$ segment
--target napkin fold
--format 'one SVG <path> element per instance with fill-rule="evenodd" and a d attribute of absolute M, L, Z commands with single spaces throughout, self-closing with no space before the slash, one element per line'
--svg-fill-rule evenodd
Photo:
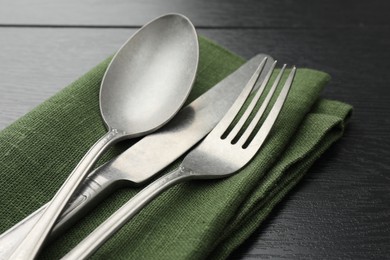
<path fill-rule="evenodd" d="M 91 257 L 95 259 L 224 259 L 256 230 L 278 202 L 294 187 L 326 149 L 341 137 L 352 109 L 350 105 L 336 101 L 319 99 L 320 92 L 329 80 L 329 76 L 325 73 L 308 69 L 298 69 L 289 97 L 269 137 L 261 150 L 251 162 L 237 174 L 227 179 L 188 182 L 174 186 L 153 201 L 127 224 Z M 93 143 L 106 131 L 100 117 L 98 97 L 101 79 L 110 59 L 107 59 L 82 77 L 5 129 L 0 132 L 0 232 L 3 232 L 51 199 L 73 168 Z M 61 237 L 46 246 L 39 259 L 55 259 L 60 258 L 124 203 L 138 192 L 141 188 L 126 188 L 117 191 Z M 244 63 L 243 59 L 200 36 L 200 62 L 196 81 L 187 103 L 193 100 Z M 100 160 L 99 164 L 111 159 L 129 147 L 135 141 L 129 141 L 117 145 Z M 173 170 L 181 162 L 181 158 L 164 170 L 161 175 Z"/>

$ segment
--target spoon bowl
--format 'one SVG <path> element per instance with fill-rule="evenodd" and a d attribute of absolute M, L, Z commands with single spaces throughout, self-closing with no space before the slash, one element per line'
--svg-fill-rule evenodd
<path fill-rule="evenodd" d="M 95 143 L 81 160 L 55 195 L 39 219 L 24 239 L 13 252 L 9 259 L 34 259 L 39 252 L 45 240 L 65 206 L 102 154 L 113 144 L 119 141 L 147 134 L 159 128 L 169 121 L 178 111 L 184 103 L 191 89 L 195 79 L 199 56 L 199 51 L 197 35 L 194 27 L 187 17 L 177 14 L 169 14 L 158 18 L 147 24 L 132 36 L 120 49 L 113 58 L 106 71 L 101 84 L 100 95 L 100 110 L 104 121 L 108 129 L 108 133 Z"/>
<path fill-rule="evenodd" d="M 149 133 L 160 127 L 173 117 L 186 100 L 190 91 L 189 86 L 194 82 L 198 61 L 198 43 L 194 27 L 185 16 L 171 14 L 161 17 L 145 25 L 143 29 L 134 34 L 120 49 L 114 57 L 103 78 L 100 94 L 100 106 L 102 116 L 108 129 L 117 129 L 132 137 Z"/>

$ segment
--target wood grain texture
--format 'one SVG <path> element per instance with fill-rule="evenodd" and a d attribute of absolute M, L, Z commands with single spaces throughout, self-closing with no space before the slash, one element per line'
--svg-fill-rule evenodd
<path fill-rule="evenodd" d="M 54 25 L 61 26 L 65 25 L 80 26 L 116 26 L 123 27 L 140 26 L 154 17 L 167 13 L 176 12 L 186 15 L 193 21 L 196 26 L 207 27 L 230 27 L 234 28 L 283 27 L 294 28 L 305 27 L 339 27 L 362 26 L 389 26 L 388 11 L 390 7 L 390 2 L 385 0 L 364 1 L 348 0 L 339 0 L 317 1 L 299 0 L 295 1 L 287 0 L 276 1 L 270 0 L 250 0 L 236 1 L 216 0 L 212 1 L 206 0 L 134 0 L 130 1 L 124 0 L 107 1 L 103 0 L 89 0 L 85 1 L 71 0 L 64 1 L 58 0 L 36 0 L 32 2 L 28 0 L 0 0 L 0 24 L 7 25 Z"/>
<path fill-rule="evenodd" d="M 2 129 L 72 82 L 113 53 L 134 33 L 136 29 L 117 30 L 59 29 L 47 28 L 43 29 L 35 28 L 0 28 L 0 91 L 1 95 L 0 102 L 0 129 Z"/>
<path fill-rule="evenodd" d="M 198 27 L 200 32 L 246 58 L 260 52 L 268 53 L 282 62 L 327 71 L 332 77 L 332 81 L 323 93 L 324 97 L 348 102 L 355 107 L 351 123 L 344 137 L 321 158 L 289 196 L 281 203 L 262 227 L 241 247 L 232 255 L 230 259 L 254 259 L 259 258 L 294 259 L 389 259 L 390 251 L 390 123 L 388 116 L 390 109 L 390 75 L 387 70 L 390 57 L 390 32 L 389 1 L 270 1 L 178 1 L 125 1 L 117 0 L 114 4 L 99 0 L 89 1 L 49 1 L 37 0 L 33 5 L 25 0 L 0 0 L 0 129 L 4 127 L 80 76 L 117 49 L 136 30 L 130 28 L 139 26 L 155 16 L 169 12 L 180 12 L 189 16 Z"/>

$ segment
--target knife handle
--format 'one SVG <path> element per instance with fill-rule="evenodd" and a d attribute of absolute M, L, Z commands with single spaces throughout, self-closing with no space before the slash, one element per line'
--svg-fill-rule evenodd
<path fill-rule="evenodd" d="M 156 180 L 141 190 L 120 208 L 116 211 L 93 231 L 61 259 L 64 260 L 83 260 L 89 257 L 125 224 L 147 205 L 151 201 L 164 191 L 176 184 L 183 182 L 183 181 L 197 178 L 197 175 L 190 170 L 180 166 L 180 167 Z"/>
<path fill-rule="evenodd" d="M 71 226 L 103 199 L 107 196 L 122 183 L 116 179 L 109 176 L 111 178 L 106 178 L 103 173 L 104 173 L 105 164 L 92 172 L 88 178 L 83 182 L 81 187 L 77 191 L 76 195 L 72 198 L 52 230 L 48 238 L 48 241 L 53 239 Z M 47 203 L 8 230 L 4 233 L 0 235 L 0 259 L 8 259 L 16 248 L 29 232 L 44 211 L 48 204 Z"/>

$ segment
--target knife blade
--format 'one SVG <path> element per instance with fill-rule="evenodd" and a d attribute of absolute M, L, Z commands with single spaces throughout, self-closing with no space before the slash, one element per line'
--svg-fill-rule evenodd
<path fill-rule="evenodd" d="M 94 170 L 85 181 L 75 196 L 57 222 L 49 237 L 51 240 L 65 230 L 114 190 L 121 186 L 142 184 L 173 162 L 203 138 L 216 125 L 232 104 L 263 58 L 268 57 L 267 63 L 263 72 L 268 71 L 273 61 L 271 57 L 260 53 L 254 57 L 183 109 L 165 126 L 157 132 L 143 138 L 113 160 Z M 9 256 L 39 218 L 46 206 L 46 204 L 18 223 L 0 236 L 0 259 L 5 259 Z M 266 73 L 262 73 L 259 82 L 264 78 Z"/>

